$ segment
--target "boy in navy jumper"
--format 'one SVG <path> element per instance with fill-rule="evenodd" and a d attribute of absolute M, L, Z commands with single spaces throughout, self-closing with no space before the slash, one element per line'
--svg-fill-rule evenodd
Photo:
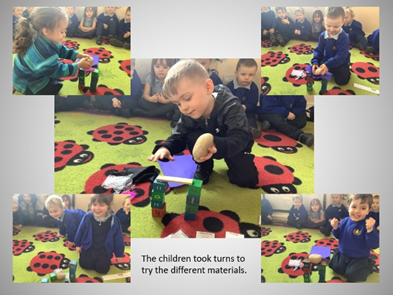
<path fill-rule="evenodd" d="M 379 195 L 374 195 L 373 197 L 373 201 L 370 213 L 369 212 L 368 217 L 372 217 L 375 221 L 375 227 L 379 233 L 380 218 L 379 220 Z"/>
<path fill-rule="evenodd" d="M 275 30 L 274 34 L 276 39 L 276 41 L 271 44 L 276 47 L 279 43 L 282 48 L 291 38 L 293 34 L 294 30 L 294 24 L 293 20 L 289 17 L 287 16 L 286 7 L 276 7 L 276 12 L 278 17 L 275 20 L 274 26 Z"/>
<path fill-rule="evenodd" d="M 332 194 L 331 197 L 332 202 L 325 211 L 325 218 L 327 222 L 325 226 L 322 226 L 319 228 L 320 232 L 326 236 L 330 236 L 332 229 L 331 222 L 334 218 L 338 220 L 339 224 L 344 218 L 348 217 L 348 211 L 346 207 L 341 202 L 343 195 L 339 194 Z"/>
<path fill-rule="evenodd" d="M 310 133 L 304 133 L 301 129 L 307 124 L 306 107 L 306 99 L 302 96 L 262 96 L 261 94 L 260 105 L 257 110 L 259 120 L 262 122 L 261 127 L 262 131 L 268 129 L 272 126 L 280 132 L 308 146 L 312 146 L 314 141 L 314 136 Z"/>
<path fill-rule="evenodd" d="M 75 7 L 66 7 L 66 11 L 68 16 L 69 22 L 68 20 L 68 25 L 66 33 L 67 38 L 68 37 L 73 37 L 77 29 L 78 29 L 79 23 L 78 19 L 75 13 Z"/>
<path fill-rule="evenodd" d="M 262 40 L 269 40 L 273 43 L 277 44 L 275 40 L 274 33 L 275 13 L 268 7 L 262 7 L 261 18 L 261 24 Z"/>
<path fill-rule="evenodd" d="M 182 115 L 171 135 L 166 141 L 159 144 L 153 150 L 153 155 L 148 158 L 149 161 L 168 160 L 174 161 L 173 155 L 183 151 L 187 145 L 191 152 L 198 137 L 205 133 L 211 133 L 214 137 L 214 143 L 208 148 L 207 155 L 194 160 L 199 164 L 193 178 L 202 180 L 204 184 L 208 183 L 210 175 L 213 169 L 213 159 L 224 159 L 228 167 L 227 174 L 230 182 L 241 187 L 255 188 L 258 181 L 258 172 L 253 161 L 254 157 L 251 152 L 254 141 L 248 129 L 247 117 L 239 99 L 232 94 L 228 88 L 223 85 L 214 86 L 205 69 L 201 64 L 193 60 L 185 60 L 177 63 L 168 71 L 163 88 L 164 97 L 169 98 L 171 102 L 177 105 Z"/>
<path fill-rule="evenodd" d="M 123 208 L 119 209 L 116 213 L 116 217 L 120 220 L 123 232 L 130 233 L 130 207 L 131 203 L 130 196 L 126 196 L 124 200 L 123 201 Z"/>
<path fill-rule="evenodd" d="M 379 52 L 379 29 L 377 29 L 370 35 L 367 38 L 368 45 L 374 48 L 373 54 L 378 54 Z"/>
<path fill-rule="evenodd" d="M 306 223 L 308 218 L 308 213 L 304 205 L 303 204 L 303 200 L 301 195 L 296 195 L 292 197 L 293 201 L 293 204 L 289 212 L 287 224 L 293 226 L 294 226 L 299 229 L 300 229 L 305 226 Z"/>
<path fill-rule="evenodd" d="M 261 201 L 261 220 L 262 224 L 272 224 L 272 221 L 273 209 L 269 201 L 263 195 L 263 197 Z"/>
<path fill-rule="evenodd" d="M 15 198 L 13 198 L 13 206 L 12 204 L 13 212 L 13 227 L 20 230 L 23 226 L 23 214 L 19 205 L 19 203 L 17 199 Z"/>
<path fill-rule="evenodd" d="M 70 210 L 64 208 L 63 202 L 61 197 L 56 195 L 50 195 L 46 201 L 45 204 L 51 217 L 55 219 L 59 229 L 59 237 L 64 237 L 66 234 L 69 246 L 74 246 L 75 236 L 78 229 L 80 223 L 85 213 L 82 209 Z"/>
<path fill-rule="evenodd" d="M 250 131 L 254 138 L 259 138 L 262 134 L 261 130 L 257 129 L 255 114 L 257 107 L 259 95 L 257 85 L 253 81 L 257 71 L 257 62 L 253 59 L 239 59 L 236 67 L 235 74 L 235 79 L 226 85 L 236 97 L 238 97 L 246 113 L 248 123 Z"/>
<path fill-rule="evenodd" d="M 362 29 L 362 24 L 354 19 L 354 13 L 352 9 L 350 8 L 346 8 L 345 11 L 344 24 L 343 29 L 348 35 L 352 46 L 357 47 L 361 50 L 366 49 L 366 54 L 372 53 L 375 49 L 371 46 L 369 46 L 367 41 L 365 38 L 365 34 Z"/>
<path fill-rule="evenodd" d="M 111 39 L 116 37 L 118 30 L 119 25 L 119 21 L 116 14 L 115 13 L 115 7 L 105 7 L 105 12 L 100 14 L 97 18 L 97 26 L 96 24 L 97 31 L 97 35 L 96 44 L 101 46 L 102 42 L 102 36 L 108 36 L 110 40 Z"/>
<path fill-rule="evenodd" d="M 112 45 L 117 47 L 121 47 L 126 49 L 130 49 L 130 45 L 131 41 L 130 42 L 131 31 L 130 33 L 131 28 L 130 19 L 131 21 L 131 16 L 130 7 L 127 7 L 126 11 L 125 16 L 119 23 L 118 33 L 117 34 L 117 38 L 114 38 L 110 39 L 111 46 Z"/>
<path fill-rule="evenodd" d="M 312 27 L 310 23 L 305 17 L 305 13 L 303 8 L 297 8 L 295 11 L 296 17 L 294 29 L 294 33 L 293 38 L 298 39 L 305 41 L 308 41 L 311 35 L 312 31 Z"/>
<path fill-rule="evenodd" d="M 349 82 L 350 76 L 349 66 L 350 58 L 350 54 L 349 50 L 350 42 L 348 35 L 343 31 L 342 27 L 344 23 L 344 19 L 345 13 L 343 7 L 329 7 L 325 19 L 325 23 L 326 31 L 319 36 L 318 44 L 314 50 L 314 56 L 311 61 L 312 67 L 312 73 L 315 74 L 315 70 L 319 68 L 321 72 L 320 75 L 323 75 L 330 71 L 335 77 L 335 82 L 339 85 L 345 85 Z"/>
<path fill-rule="evenodd" d="M 369 258 L 371 249 L 375 249 L 379 247 L 379 235 L 375 227 L 375 220 L 371 217 L 366 219 L 371 209 L 373 198 L 371 194 L 357 194 L 350 198 L 349 216 L 343 219 L 340 224 L 335 217 L 331 222 L 334 236 L 339 240 L 339 244 L 338 251 L 335 252 L 328 266 L 336 273 L 344 276 L 349 282 L 366 281 L 368 276 L 373 270 L 371 259 Z"/>

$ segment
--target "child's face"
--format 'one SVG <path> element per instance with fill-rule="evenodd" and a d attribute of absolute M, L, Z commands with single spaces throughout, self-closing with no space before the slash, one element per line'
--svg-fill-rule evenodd
<path fill-rule="evenodd" d="M 126 199 L 123 207 L 125 211 L 130 211 L 130 207 L 131 203 L 130 204 L 130 199 Z"/>
<path fill-rule="evenodd" d="M 87 9 L 86 12 L 86 17 L 88 18 L 92 18 L 92 17 L 94 13 L 92 9 Z"/>
<path fill-rule="evenodd" d="M 28 12 L 32 12 L 34 9 L 34 7 L 28 7 L 26 8 L 30 11 Z"/>
<path fill-rule="evenodd" d="M 361 199 L 355 199 L 357 200 L 352 200 L 351 204 L 350 204 L 348 212 L 351 219 L 351 220 L 356 222 L 365 219 L 365 217 L 369 214 L 370 210 L 369 205 L 366 203 L 361 204 Z"/>
<path fill-rule="evenodd" d="M 372 206 L 372 210 L 374 211 L 378 211 L 379 209 L 379 199 L 375 198 L 373 200 Z"/>
<path fill-rule="evenodd" d="M 43 29 L 43 33 L 45 37 L 46 37 L 53 42 L 57 44 L 61 43 L 62 39 L 65 37 L 67 29 L 68 23 L 68 19 L 64 18 L 59 21 L 58 25 L 54 30 L 50 30 L 46 28 Z"/>
<path fill-rule="evenodd" d="M 170 68 L 167 64 L 165 59 L 161 60 L 157 60 L 156 64 L 154 66 L 154 71 L 157 78 L 162 80 L 165 79 Z"/>
<path fill-rule="evenodd" d="M 314 202 L 311 206 L 311 208 L 313 212 L 317 212 L 320 211 L 320 207 L 319 207 L 318 203 Z"/>
<path fill-rule="evenodd" d="M 21 7 L 14 7 L 13 10 L 13 14 L 17 16 L 22 16 L 23 14 L 23 8 Z"/>
<path fill-rule="evenodd" d="M 319 14 L 315 14 L 313 17 L 315 23 L 320 23 L 322 20 Z"/>
<path fill-rule="evenodd" d="M 300 208 L 302 204 L 302 201 L 299 199 L 295 199 L 293 200 L 293 204 L 296 208 Z"/>
<path fill-rule="evenodd" d="M 304 14 L 303 13 L 299 11 L 300 12 L 296 12 L 296 17 L 299 22 L 302 22 L 304 18 Z"/>
<path fill-rule="evenodd" d="M 338 195 L 332 195 L 332 204 L 336 206 L 340 204 L 341 200 L 341 197 Z"/>
<path fill-rule="evenodd" d="M 74 14 L 75 9 L 73 8 L 75 7 L 67 7 L 66 9 L 67 11 L 67 13 L 70 17 L 73 13 Z"/>
<path fill-rule="evenodd" d="M 240 66 L 238 70 L 234 72 L 237 79 L 238 84 L 243 87 L 248 85 L 252 82 L 255 77 L 257 70 L 257 68 L 255 67 L 250 67 Z"/>
<path fill-rule="evenodd" d="M 351 14 L 350 13 L 346 13 L 344 18 L 344 22 L 345 24 L 349 24 L 351 22 L 353 18 Z"/>
<path fill-rule="evenodd" d="M 330 38 L 337 34 L 340 30 L 344 23 L 344 20 L 340 17 L 334 18 L 326 17 L 325 20 L 325 27 L 327 31 Z"/>
<path fill-rule="evenodd" d="M 171 96 L 170 98 L 171 102 L 177 105 L 181 113 L 194 119 L 198 119 L 202 117 L 207 118 L 210 114 L 213 105 L 214 107 L 214 99 L 212 95 L 214 89 L 214 85 L 211 79 L 208 79 L 204 81 L 194 81 L 187 77 L 181 79 L 178 84 L 177 90 L 177 94 Z"/>
<path fill-rule="evenodd" d="M 26 204 L 30 204 L 31 202 L 31 197 L 28 195 L 24 195 L 24 201 Z"/>
<path fill-rule="evenodd" d="M 100 219 L 102 219 L 106 217 L 108 212 L 109 206 L 103 202 L 101 203 L 96 202 L 91 205 L 91 210 L 96 217 Z"/>
<path fill-rule="evenodd" d="M 127 22 L 130 22 L 131 18 L 131 12 L 129 11 L 127 11 L 125 15 L 125 18 Z"/>
<path fill-rule="evenodd" d="M 278 10 L 277 14 L 279 18 L 284 19 L 286 16 L 286 11 L 284 11 L 280 9 L 281 10 Z"/>
<path fill-rule="evenodd" d="M 265 12 L 270 8 L 267 7 L 262 7 L 262 11 Z"/>
<path fill-rule="evenodd" d="M 64 198 L 63 201 L 66 209 L 67 208 L 68 210 L 69 206 L 69 202 L 67 198 Z"/>
<path fill-rule="evenodd" d="M 195 61 L 199 62 L 206 70 L 207 72 L 208 70 L 209 69 L 212 62 L 212 60 L 210 59 L 195 59 Z"/>
<path fill-rule="evenodd" d="M 110 15 L 114 13 L 115 9 L 115 7 L 105 7 L 105 11 L 107 15 L 108 13 Z"/>
<path fill-rule="evenodd" d="M 47 208 L 50 215 L 52 217 L 56 219 L 59 219 L 61 216 L 63 212 L 63 208 L 60 207 L 56 205 L 52 205 L 54 206 L 48 206 Z"/>
<path fill-rule="evenodd" d="M 14 203 L 13 204 L 12 209 L 13 207 L 13 212 L 17 212 L 18 210 L 18 204 Z"/>

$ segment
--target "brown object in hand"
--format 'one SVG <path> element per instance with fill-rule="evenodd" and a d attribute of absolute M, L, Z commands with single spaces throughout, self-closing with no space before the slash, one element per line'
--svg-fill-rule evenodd
<path fill-rule="evenodd" d="M 322 68 L 318 68 L 314 71 L 314 75 L 321 75 L 322 72 Z"/>
<path fill-rule="evenodd" d="M 322 258 L 322 256 L 318 254 L 311 254 L 310 256 L 309 254 L 309 259 L 311 263 L 315 264 L 319 264 L 321 262 Z"/>
<path fill-rule="evenodd" d="M 197 140 L 195 144 L 192 152 L 193 158 L 198 160 L 199 159 L 202 157 L 207 155 L 208 153 L 208 148 L 213 145 L 214 139 L 213 135 L 209 133 L 204 133 L 206 134 L 202 134 Z"/>
<path fill-rule="evenodd" d="M 86 61 L 92 65 L 93 65 L 94 61 L 94 57 L 93 59 L 90 55 L 89 57 Z"/>

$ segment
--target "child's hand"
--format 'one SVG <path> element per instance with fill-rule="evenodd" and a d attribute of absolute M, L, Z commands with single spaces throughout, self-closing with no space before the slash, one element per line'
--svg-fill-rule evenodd
<path fill-rule="evenodd" d="M 158 101 L 156 102 L 163 103 L 168 103 L 169 101 L 170 100 L 166 100 L 162 93 L 157 93 Z"/>
<path fill-rule="evenodd" d="M 127 32 L 124 34 L 124 38 L 128 38 L 131 34 L 130 32 Z"/>
<path fill-rule="evenodd" d="M 267 30 L 263 30 L 263 35 L 267 35 L 268 33 L 268 31 Z"/>
<path fill-rule="evenodd" d="M 270 220 L 272 220 L 272 217 L 269 215 L 266 217 Z"/>
<path fill-rule="evenodd" d="M 77 58 L 82 58 L 80 59 L 85 58 L 90 58 L 90 55 L 82 53 L 78 53 L 77 56 Z"/>
<path fill-rule="evenodd" d="M 320 75 L 325 75 L 329 70 L 325 64 L 323 64 L 319 67 L 320 69 Z"/>
<path fill-rule="evenodd" d="M 300 217 L 296 217 L 295 220 L 298 220 L 299 218 Z"/>
<path fill-rule="evenodd" d="M 333 229 L 337 230 L 338 228 L 339 223 L 337 219 L 335 218 L 333 218 L 331 222 L 331 225 Z"/>
<path fill-rule="evenodd" d="M 282 19 L 282 23 L 287 24 L 289 24 L 290 23 L 288 19 Z"/>
<path fill-rule="evenodd" d="M 373 232 L 373 230 L 375 223 L 375 218 L 374 220 L 371 216 L 370 218 L 366 219 L 366 229 L 369 234 L 372 230 Z"/>
<path fill-rule="evenodd" d="M 162 147 L 158 149 L 155 154 L 148 157 L 148 160 L 151 161 L 157 162 L 159 160 L 167 159 L 171 161 L 175 161 L 175 160 L 172 156 L 170 152 L 167 148 L 163 147 Z"/>
<path fill-rule="evenodd" d="M 63 238 L 65 236 L 63 235 L 58 235 L 59 238 Z"/>
<path fill-rule="evenodd" d="M 290 111 L 287 117 L 288 120 L 294 120 L 296 116 L 291 112 Z"/>
<path fill-rule="evenodd" d="M 243 103 L 242 106 L 245 111 L 246 109 L 246 107 Z"/>
<path fill-rule="evenodd" d="M 300 33 L 301 35 L 300 30 L 295 30 L 295 34 L 300 35 Z"/>
<path fill-rule="evenodd" d="M 213 155 L 214 154 L 217 152 L 217 149 L 213 141 L 212 147 L 211 145 L 208 149 L 208 153 L 204 156 L 198 159 L 193 159 L 197 162 L 200 163 L 205 162 L 205 161 L 210 159 Z"/>
<path fill-rule="evenodd" d="M 377 228 L 378 232 L 380 230 L 380 226 L 378 226 Z"/>
<path fill-rule="evenodd" d="M 46 215 L 42 215 L 42 219 L 46 218 L 48 216 Z"/>
<path fill-rule="evenodd" d="M 315 76 L 315 70 L 319 68 L 319 66 L 315 64 L 312 66 L 312 72 Z"/>
<path fill-rule="evenodd" d="M 272 34 L 273 34 L 275 30 L 273 29 L 275 28 L 273 28 L 268 31 Z"/>
<path fill-rule="evenodd" d="M 127 230 L 130 232 L 130 228 L 129 226 Z"/>
<path fill-rule="evenodd" d="M 88 58 L 86 57 L 84 58 L 83 58 L 76 64 L 78 64 L 78 68 L 86 69 L 90 69 L 91 68 L 91 64 L 88 62 L 87 61 Z"/>
<path fill-rule="evenodd" d="M 80 254 L 81 254 L 82 250 L 81 247 L 76 247 L 76 252 Z"/>
<path fill-rule="evenodd" d="M 113 107 L 116 108 L 121 108 L 121 101 L 115 97 L 113 99 L 112 97 Z"/>
<path fill-rule="evenodd" d="M 108 25 L 104 23 L 103 25 L 104 29 L 107 29 L 108 27 Z"/>
<path fill-rule="evenodd" d="M 67 241 L 68 246 L 72 247 L 73 246 L 76 244 L 73 242 Z"/>
<path fill-rule="evenodd" d="M 20 230 L 22 227 L 21 223 L 20 225 L 15 226 L 15 228 Z"/>

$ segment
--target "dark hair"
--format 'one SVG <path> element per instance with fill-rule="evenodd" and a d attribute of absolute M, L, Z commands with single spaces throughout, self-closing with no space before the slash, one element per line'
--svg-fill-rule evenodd
<path fill-rule="evenodd" d="M 276 7 L 276 11 L 277 13 L 280 9 L 281 10 L 286 12 L 286 7 Z"/>
<path fill-rule="evenodd" d="M 321 18 L 321 23 L 323 22 L 323 18 L 324 18 L 323 14 L 321 10 L 315 10 L 313 14 L 312 20 L 312 24 L 313 24 L 315 23 L 314 18 L 316 14 Z"/>
<path fill-rule="evenodd" d="M 37 33 L 41 34 L 43 29 L 46 28 L 50 30 L 53 30 L 57 28 L 59 22 L 63 19 L 68 19 L 67 14 L 59 7 L 40 7 L 35 9 L 30 15 L 29 18 L 25 18 L 21 17 L 18 24 L 18 33 L 15 38 L 14 45 L 14 52 L 20 56 L 24 56 L 29 48 L 33 43 L 33 39 Z"/>
<path fill-rule="evenodd" d="M 103 203 L 109 206 L 110 207 L 113 200 L 113 195 L 103 194 L 93 194 L 95 195 L 91 195 L 90 200 L 90 205 L 94 203 Z"/>
<path fill-rule="evenodd" d="M 68 206 L 71 207 L 72 205 L 71 197 L 68 195 L 62 195 L 61 197 L 64 203 L 64 199 L 67 199 L 68 203 Z"/>
<path fill-rule="evenodd" d="M 154 83 L 155 85 L 156 79 L 154 68 L 155 65 L 159 60 L 160 62 L 165 61 L 167 66 L 171 67 L 178 61 L 175 59 L 167 59 L 163 58 L 165 59 L 152 59 L 151 68 L 151 74 L 150 72 L 151 78 L 151 82 L 152 84 L 150 85 L 152 90 Z"/>
<path fill-rule="evenodd" d="M 316 203 L 319 207 L 319 210 L 322 210 L 322 206 L 321 201 L 317 198 L 315 198 L 311 200 L 310 203 L 310 208 L 311 212 L 313 212 L 312 207 L 312 205 Z"/>
<path fill-rule="evenodd" d="M 353 194 L 349 199 L 349 204 L 351 204 L 353 200 L 361 199 L 361 204 L 367 203 L 369 207 L 370 210 L 373 202 L 373 195 L 371 194 Z"/>
<path fill-rule="evenodd" d="M 127 7 L 126 11 L 127 12 L 125 13 L 130 12 L 130 7 Z"/>
<path fill-rule="evenodd" d="M 87 10 L 92 10 L 93 12 L 92 19 L 94 19 L 97 15 L 97 7 L 85 7 L 83 16 L 86 17 L 86 14 Z"/>
<path fill-rule="evenodd" d="M 248 67 L 255 67 L 257 68 L 258 66 L 255 60 L 253 59 L 239 59 L 239 60 L 236 67 L 236 72 L 241 66 Z"/>
<path fill-rule="evenodd" d="M 340 17 L 344 20 L 345 16 L 345 12 L 343 8 L 341 7 L 328 7 L 326 14 L 326 18 L 327 17 L 334 19 Z"/>

